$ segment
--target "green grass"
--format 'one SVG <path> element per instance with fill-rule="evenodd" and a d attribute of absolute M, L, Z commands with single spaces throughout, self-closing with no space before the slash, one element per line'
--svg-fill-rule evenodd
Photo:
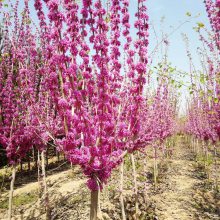
<path fill-rule="evenodd" d="M 32 192 L 30 195 L 30 193 L 24 194 L 19 195 L 14 197 L 13 200 L 13 206 L 18 207 L 20 206 L 29 204 L 37 200 L 38 198 L 38 196 L 36 192 Z M 5 200 L 0 201 L 0 209 L 7 209 L 8 207 L 8 199 L 3 199 Z"/>

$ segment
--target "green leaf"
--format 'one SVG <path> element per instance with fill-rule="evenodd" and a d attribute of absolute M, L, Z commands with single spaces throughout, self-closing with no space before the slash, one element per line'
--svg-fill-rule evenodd
<path fill-rule="evenodd" d="M 204 96 L 204 92 L 205 91 L 201 90 L 199 92 L 200 97 L 203 97 Z"/>
<path fill-rule="evenodd" d="M 219 102 L 218 98 L 215 97 L 214 99 L 214 103 L 218 104 L 217 103 Z"/>
<path fill-rule="evenodd" d="M 212 96 L 208 96 L 208 100 L 211 101 L 212 100 Z"/>
<path fill-rule="evenodd" d="M 213 91 L 209 89 L 208 92 L 208 94 L 213 94 Z"/>
<path fill-rule="evenodd" d="M 191 17 L 191 13 L 189 11 L 188 13 L 187 11 L 186 16 Z"/>
<path fill-rule="evenodd" d="M 198 28 L 204 28 L 205 26 L 202 22 L 198 22 L 198 24 L 197 22 Z"/>
<path fill-rule="evenodd" d="M 205 79 L 204 75 L 201 75 L 200 78 L 200 82 L 203 84 L 205 84 Z"/>

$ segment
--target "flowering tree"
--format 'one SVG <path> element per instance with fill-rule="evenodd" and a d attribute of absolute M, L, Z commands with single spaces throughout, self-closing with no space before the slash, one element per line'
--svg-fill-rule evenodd
<path fill-rule="evenodd" d="M 33 146 L 42 151 L 42 158 L 44 158 L 44 153 L 47 143 L 52 138 L 50 133 L 55 134 L 59 131 L 59 121 L 51 100 L 45 86 L 46 82 L 45 76 L 42 73 L 42 53 L 39 47 L 36 31 L 32 26 L 31 23 L 28 1 L 26 1 L 21 18 L 18 14 L 18 8 L 19 0 L 15 4 L 10 6 L 11 12 L 3 7 L 3 23 L 2 28 L 4 36 L 4 41 L 1 47 L 0 74 L 0 144 L 5 148 L 9 162 L 13 167 L 13 176 L 11 186 L 11 192 L 9 210 L 9 218 L 11 218 L 11 201 L 13 193 L 13 184 L 15 180 L 15 165 L 23 159 Z"/>
<path fill-rule="evenodd" d="M 36 0 L 35 4 L 41 27 L 40 39 L 43 44 L 43 70 L 49 83 L 47 85 L 52 99 L 57 107 L 58 113 L 63 123 L 63 138 L 60 140 L 54 137 L 60 149 L 64 151 L 71 163 L 80 165 L 84 173 L 88 178 L 88 186 L 92 191 L 92 196 L 95 206 L 91 208 L 91 216 L 96 216 L 98 190 L 102 189 L 111 173 L 112 169 L 119 164 L 123 156 L 128 150 L 133 151 L 140 129 L 140 109 L 144 102 L 142 97 L 146 71 L 147 59 L 148 31 L 148 18 L 144 0 L 139 0 L 136 15 L 137 21 L 135 25 L 137 39 L 132 39 L 130 35 L 129 8 L 129 1 L 125 0 L 121 1 L 113 0 L 106 7 L 100 0 L 94 1 L 84 1 L 80 4 L 66 0 L 61 1 L 52 0 L 43 2 Z M 44 13 L 43 7 L 48 8 L 48 14 Z M 123 56 L 127 57 L 124 63 Z"/>
<path fill-rule="evenodd" d="M 219 21 L 220 15 L 220 0 L 215 1 L 209 0 L 205 1 L 206 8 L 211 25 L 213 34 L 208 34 L 211 38 L 208 40 L 204 37 L 199 27 L 200 39 L 205 47 L 204 49 L 208 53 L 204 54 L 205 60 L 205 67 L 204 72 L 207 72 L 206 76 L 202 75 L 200 80 L 200 84 L 205 84 L 202 89 L 201 86 L 197 85 L 196 91 L 193 95 L 193 99 L 192 104 L 189 110 L 188 131 L 192 132 L 199 138 L 206 140 L 210 140 L 215 143 L 219 138 L 219 70 L 220 66 L 219 59 L 219 53 L 220 49 L 219 44 L 220 40 L 219 36 L 220 20 Z M 205 81 L 204 79 L 208 79 Z"/>
<path fill-rule="evenodd" d="M 220 36 L 219 32 L 220 28 L 220 1 L 218 0 L 212 1 L 214 0 L 205 0 L 206 10 L 208 14 L 208 15 L 211 25 L 213 32 L 214 32 L 216 44 L 219 49 L 220 49 Z"/>
<path fill-rule="evenodd" d="M 186 126 L 186 131 L 193 135 L 192 144 L 194 151 L 198 154 L 198 141 L 201 140 L 204 163 L 204 167 L 209 177 L 208 164 L 208 149 L 207 145 L 212 142 L 214 155 L 215 167 L 217 170 L 216 155 L 216 144 L 219 140 L 220 136 L 219 115 L 220 100 L 219 91 L 219 75 L 220 65 L 219 58 L 220 46 L 219 42 L 220 37 L 219 33 L 220 15 L 220 3 L 218 0 L 216 1 L 207 0 L 205 2 L 206 8 L 212 29 L 211 32 L 206 31 L 205 35 L 202 31 L 203 27 L 199 27 L 198 30 L 200 38 L 203 44 L 203 49 L 200 53 L 203 58 L 202 62 L 203 72 L 201 73 L 196 73 L 199 77 L 199 81 L 195 79 L 191 81 L 193 91 L 191 91 L 192 95 L 192 99 L 189 105 Z M 216 188 L 218 188 L 218 181 L 219 180 L 215 179 Z M 197 139 L 197 145 L 195 140 Z"/>

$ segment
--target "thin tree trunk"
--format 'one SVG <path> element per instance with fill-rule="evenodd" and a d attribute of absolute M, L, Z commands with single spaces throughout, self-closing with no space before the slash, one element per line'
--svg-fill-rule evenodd
<path fill-rule="evenodd" d="M 195 153 L 195 141 L 193 137 L 191 139 L 191 148 L 193 153 Z"/>
<path fill-rule="evenodd" d="M 98 196 L 98 209 L 97 216 L 98 220 L 102 220 L 103 219 L 102 215 L 101 206 L 100 198 L 101 194 L 100 187 L 99 185 Z"/>
<path fill-rule="evenodd" d="M 42 196 L 42 187 L 43 189 L 41 182 L 42 184 L 41 179 L 42 179 L 40 169 L 41 171 L 41 166 L 40 153 L 38 149 L 38 157 L 37 162 L 38 176 L 38 183 L 39 191 L 38 189 L 39 193 L 39 198 L 43 197 Z"/>
<path fill-rule="evenodd" d="M 13 199 L 14 185 L 16 173 L 16 170 L 15 165 L 13 165 L 12 170 L 12 177 L 10 186 L 9 201 L 8 217 L 8 220 L 11 220 L 12 218 L 12 205 Z"/>
<path fill-rule="evenodd" d="M 31 165 L 30 162 L 30 153 L 28 153 L 28 172 L 30 176 Z"/>
<path fill-rule="evenodd" d="M 59 163 L 60 161 L 60 155 L 59 151 L 55 151 L 57 152 L 57 157 Z"/>
<path fill-rule="evenodd" d="M 133 173 L 134 185 L 135 201 L 135 220 L 138 220 L 138 211 L 139 213 L 138 206 L 138 192 L 137 179 L 137 175 L 135 163 L 135 159 L 133 154 L 131 154 L 132 167 Z"/>
<path fill-rule="evenodd" d="M 215 184 L 215 189 L 217 193 L 218 191 L 218 187 L 219 189 L 218 184 L 218 176 L 217 161 L 217 152 L 216 145 L 214 145 L 214 165 L 215 173 L 214 171 L 215 175 L 215 181 L 214 179 L 215 183 L 214 186 Z"/>
<path fill-rule="evenodd" d="M 147 149 L 146 151 L 146 155 L 144 159 L 144 174 L 145 180 L 144 187 L 146 192 L 148 188 L 147 173 L 148 169 L 147 168 L 147 164 L 148 160 L 146 159 L 148 159 L 147 154 Z"/>
<path fill-rule="evenodd" d="M 154 147 L 154 186 L 156 189 L 157 183 L 158 174 L 157 161 L 157 149 L 155 145 Z"/>
<path fill-rule="evenodd" d="M 120 187 L 119 185 L 120 189 L 120 200 L 121 206 L 122 216 L 122 220 L 126 220 L 126 217 L 124 205 L 123 189 L 124 175 L 124 161 L 123 159 L 120 167 Z"/>
<path fill-rule="evenodd" d="M 35 168 L 39 167 L 38 166 L 38 159 L 37 150 L 35 146 L 34 148 L 34 160 Z"/>
<path fill-rule="evenodd" d="M 208 162 L 209 158 L 209 154 L 208 147 L 209 146 L 205 145 L 205 155 L 206 167 L 206 171 L 208 179 L 209 181 L 210 179 L 209 165 L 209 160 Z"/>
<path fill-rule="evenodd" d="M 195 150 L 196 162 L 198 161 L 199 149 L 199 141 L 197 138 L 195 146 Z"/>
<path fill-rule="evenodd" d="M 33 161 L 33 164 L 35 164 L 35 150 L 33 145 L 32 151 L 32 155 L 33 159 L 32 157 Z"/>
<path fill-rule="evenodd" d="M 48 157 L 49 151 L 48 153 L 49 149 L 47 149 L 46 152 L 46 167 L 48 167 L 49 161 Z"/>
<path fill-rule="evenodd" d="M 21 159 L 20 164 L 20 170 L 22 173 L 23 169 L 23 163 Z"/>
<path fill-rule="evenodd" d="M 46 176 L 45 161 L 45 153 L 44 149 L 41 153 L 42 169 L 43 180 L 44 190 L 44 199 L 46 210 L 46 220 L 50 220 L 50 212 L 49 203 L 48 192 L 47 187 Z"/>
<path fill-rule="evenodd" d="M 98 202 L 99 198 L 99 192 L 98 190 L 96 191 L 91 191 L 91 197 L 90 212 L 90 220 L 97 220 L 98 218 L 97 219 L 98 210 L 98 206 L 99 200 Z"/>
<path fill-rule="evenodd" d="M 203 158 L 204 166 L 206 172 L 207 165 L 206 162 L 207 155 L 206 157 L 206 147 L 204 141 L 202 142 L 203 156 L 202 154 Z"/>

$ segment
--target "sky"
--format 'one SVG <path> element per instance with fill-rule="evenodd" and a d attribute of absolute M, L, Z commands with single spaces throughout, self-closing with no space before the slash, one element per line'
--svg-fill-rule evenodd
<path fill-rule="evenodd" d="M 185 51 L 186 51 L 184 43 L 181 36 L 181 33 L 185 33 L 189 38 L 190 48 L 192 55 L 192 57 L 197 58 L 196 49 L 200 44 L 198 34 L 193 29 L 196 25 L 197 22 L 201 22 L 205 24 L 205 26 L 209 26 L 209 24 L 203 0 L 148 0 L 148 7 L 150 20 L 153 24 L 157 32 L 159 33 L 161 28 L 160 21 L 162 16 L 164 16 L 163 28 L 162 28 L 165 33 L 170 33 L 173 29 L 178 27 L 182 23 L 190 19 L 186 14 L 188 12 L 192 13 L 191 21 L 184 24 L 168 39 L 170 43 L 169 50 L 169 58 L 171 62 L 179 68 L 186 71 L 188 70 L 188 63 Z M 155 44 L 154 35 L 151 30 L 151 39 L 150 48 L 154 47 Z M 198 60 L 195 59 L 195 64 L 198 68 L 199 66 Z"/>
<path fill-rule="evenodd" d="M 187 35 L 189 39 L 189 46 L 191 54 L 193 58 L 193 62 L 196 68 L 200 71 L 200 65 L 199 58 L 197 54 L 197 48 L 201 45 L 199 39 L 198 33 L 192 28 L 197 25 L 197 21 L 203 23 L 209 30 L 210 27 L 203 0 L 148 0 L 148 8 L 149 12 L 150 22 L 154 27 L 158 35 L 160 36 L 161 30 L 165 33 L 171 33 L 174 27 L 175 30 L 180 24 L 184 24 L 180 28 L 173 33 L 168 39 L 169 43 L 168 52 L 168 60 L 175 66 L 180 70 L 185 71 L 189 71 L 189 64 L 188 59 L 186 55 L 186 47 L 181 34 L 183 33 Z M 188 88 L 183 87 L 181 91 L 180 100 L 180 114 L 185 114 L 186 104 L 189 94 Z M 156 44 L 155 36 L 153 31 L 151 28 L 150 35 L 150 40 L 149 51 L 152 51 Z M 162 26 L 160 22 L 162 17 L 164 17 L 164 21 Z M 191 18 L 186 15 L 187 11 L 191 13 Z M 160 60 L 155 56 L 155 64 Z M 183 23 L 190 19 L 190 22 Z M 183 80 L 188 81 L 188 77 Z"/>

